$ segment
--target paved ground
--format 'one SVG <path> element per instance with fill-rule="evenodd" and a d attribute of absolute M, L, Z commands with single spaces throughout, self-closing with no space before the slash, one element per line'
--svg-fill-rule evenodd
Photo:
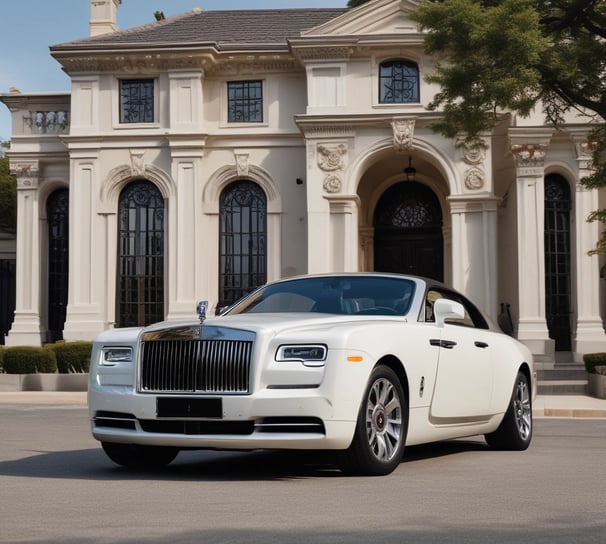
<path fill-rule="evenodd" d="M 606 419 L 606 400 L 583 395 L 540 395 L 535 399 L 533 412 L 535 417 L 557 417 L 602 418 Z M 18 404 L 41 405 L 47 404 L 68 406 L 72 405 L 86 405 L 86 392 L 51 392 L 23 391 L 21 392 L 0 392 L 0 404 Z"/>

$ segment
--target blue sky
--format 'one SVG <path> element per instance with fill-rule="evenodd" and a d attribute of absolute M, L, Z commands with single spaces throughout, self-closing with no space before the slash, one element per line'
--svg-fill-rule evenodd
<path fill-rule="evenodd" d="M 70 87 L 69 78 L 65 75 L 60 66 L 49 54 L 49 46 L 89 36 L 90 0 L 3 0 L 1 4 L 0 37 L 0 93 L 7 93 L 12 86 L 24 92 L 69 91 Z M 163 11 L 166 17 L 200 7 L 205 10 L 232 9 L 254 9 L 317 7 L 345 7 L 348 0 L 123 0 L 118 10 L 117 25 L 123 29 L 154 22 L 154 11 Z M 10 113 L 4 105 L 0 103 L 0 140 L 8 140 L 11 134 Z"/>

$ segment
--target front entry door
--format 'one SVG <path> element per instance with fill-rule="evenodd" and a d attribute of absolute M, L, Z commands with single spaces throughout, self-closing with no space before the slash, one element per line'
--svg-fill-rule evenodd
<path fill-rule="evenodd" d="M 374 214 L 375 239 L 374 244 L 374 271 L 402 273 L 424 276 L 441 281 L 443 280 L 443 257 L 442 214 L 437 196 L 426 186 L 417 182 L 401 182 L 389 188 L 380 199 Z"/>

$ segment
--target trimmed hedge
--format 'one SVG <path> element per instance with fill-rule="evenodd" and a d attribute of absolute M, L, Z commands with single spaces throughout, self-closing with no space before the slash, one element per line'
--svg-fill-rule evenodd
<path fill-rule="evenodd" d="M 91 352 L 93 343 L 86 341 L 75 341 L 73 342 L 59 342 L 45 345 L 45 349 L 51 350 L 54 354 L 56 358 L 58 373 L 85 373 L 89 372 Z"/>
<path fill-rule="evenodd" d="M 3 367 L 4 355 L 4 349 L 1 345 L 0 347 L 0 373 L 3 373 L 4 371 Z"/>
<path fill-rule="evenodd" d="M 594 353 L 586 354 L 582 357 L 587 371 L 589 373 L 602 373 L 601 368 L 599 372 L 597 371 L 596 367 L 606 366 L 606 352 L 599 353 Z"/>
<path fill-rule="evenodd" d="M 52 351 L 39 347 L 16 346 L 3 349 L 4 360 L 3 363 L 4 371 L 9 374 L 55 373 L 57 372 L 57 364 L 54 353 Z"/>

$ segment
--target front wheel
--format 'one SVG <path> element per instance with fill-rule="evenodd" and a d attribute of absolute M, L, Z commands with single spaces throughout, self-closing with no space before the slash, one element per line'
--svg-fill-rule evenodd
<path fill-rule="evenodd" d="M 516 378 L 509 406 L 501 423 L 497 430 L 492 433 L 485 435 L 486 442 L 492 447 L 503 450 L 523 450 L 527 449 L 531 441 L 533 428 L 532 411 L 531 390 L 529 381 L 525 373 L 519 371 Z"/>
<path fill-rule="evenodd" d="M 391 368 L 384 366 L 378 366 L 372 372 L 361 404 L 353 440 L 349 448 L 342 453 L 340 465 L 344 472 L 369 475 L 385 475 L 391 473 L 400 463 L 406 439 L 408 418 L 408 404 L 400 380 Z"/>
<path fill-rule="evenodd" d="M 102 447 L 107 456 L 115 463 L 130 468 L 156 468 L 165 466 L 172 462 L 179 453 L 179 449 L 171 447 L 151 446 L 144 446 L 132 444 L 126 444 L 102 442 Z"/>

